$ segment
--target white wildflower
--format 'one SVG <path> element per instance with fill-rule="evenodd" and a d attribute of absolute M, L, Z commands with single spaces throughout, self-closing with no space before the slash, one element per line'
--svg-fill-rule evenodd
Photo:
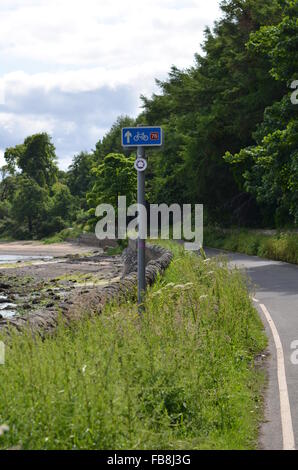
<path fill-rule="evenodd" d="M 160 295 L 161 293 L 162 295 L 162 289 L 161 289 L 157 291 L 152 294 L 152 297 L 155 297 Z"/>
<path fill-rule="evenodd" d="M 168 283 L 165 287 L 166 288 L 174 287 L 176 285 L 172 282 Z"/>
<path fill-rule="evenodd" d="M 5 424 L 1 425 L 0 426 L 0 436 L 1 436 L 5 433 L 9 431 L 9 426 Z"/>

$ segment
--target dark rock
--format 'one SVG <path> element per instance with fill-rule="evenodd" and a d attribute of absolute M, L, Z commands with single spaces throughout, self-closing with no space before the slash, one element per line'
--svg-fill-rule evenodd
<path fill-rule="evenodd" d="M 32 308 L 31 304 L 27 303 L 22 305 L 22 309 L 29 310 Z"/>
<path fill-rule="evenodd" d="M 9 289 L 13 286 L 10 285 L 5 283 L 1 283 L 0 281 L 0 289 L 5 289 L 3 290 Z"/>

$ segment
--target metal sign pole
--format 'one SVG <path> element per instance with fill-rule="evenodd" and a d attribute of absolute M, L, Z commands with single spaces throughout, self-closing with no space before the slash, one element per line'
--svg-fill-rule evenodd
<path fill-rule="evenodd" d="M 141 313 L 143 309 L 144 296 L 146 289 L 145 266 L 145 256 L 146 240 L 142 238 L 146 227 L 142 226 L 145 222 L 140 211 L 139 210 L 138 220 L 139 224 L 138 251 L 138 298 L 139 312 Z M 145 171 L 138 171 L 137 176 L 138 189 L 137 192 L 137 201 L 139 205 L 143 205 L 145 208 Z M 141 146 L 137 146 L 137 159 L 145 159 L 145 148 Z"/>
<path fill-rule="evenodd" d="M 145 208 L 145 171 L 147 167 L 147 162 L 145 158 L 145 148 L 148 147 L 152 149 L 162 147 L 163 143 L 163 132 L 161 127 L 157 126 L 145 126 L 139 125 L 136 127 L 128 127 L 122 128 L 121 135 L 121 140 L 123 148 L 137 148 L 137 158 L 134 165 L 137 172 L 138 189 L 137 202 Z M 145 216 L 146 211 L 139 211 L 138 220 L 139 229 L 138 240 L 138 299 L 139 313 L 141 314 L 144 309 L 144 305 L 143 305 L 146 288 L 145 265 L 146 232 L 147 220 Z"/>

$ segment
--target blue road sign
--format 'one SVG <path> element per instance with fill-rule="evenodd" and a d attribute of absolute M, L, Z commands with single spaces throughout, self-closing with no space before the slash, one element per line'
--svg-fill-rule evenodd
<path fill-rule="evenodd" d="M 127 128 L 122 128 L 122 147 L 134 147 L 138 146 L 151 147 L 158 147 L 163 145 L 163 135 L 161 127 L 131 127 Z"/>

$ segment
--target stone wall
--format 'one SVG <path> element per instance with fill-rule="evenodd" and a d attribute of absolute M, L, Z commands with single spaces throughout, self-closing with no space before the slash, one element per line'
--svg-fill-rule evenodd
<path fill-rule="evenodd" d="M 118 301 L 130 297 L 136 298 L 137 274 L 136 269 L 131 270 L 131 265 L 129 265 L 128 273 L 123 275 L 122 279 L 117 282 L 108 285 L 104 287 L 95 287 L 87 293 L 75 294 L 58 308 L 43 311 L 37 311 L 25 317 L 15 317 L 11 319 L 0 319 L 0 332 L 11 327 L 16 328 L 19 332 L 28 327 L 32 332 L 34 332 L 44 336 L 54 331 L 61 316 L 67 322 L 81 319 L 87 316 L 99 315 L 107 302 Z M 170 264 L 173 256 L 171 251 L 167 250 L 156 245 L 147 245 L 147 255 L 150 259 L 146 266 L 146 281 L 148 286 L 152 285 L 156 279 L 158 275 L 163 273 Z"/>
<path fill-rule="evenodd" d="M 122 254 L 122 258 L 124 263 L 123 278 L 132 272 L 137 271 L 137 240 L 129 240 L 128 247 L 124 250 Z M 146 266 L 151 261 L 158 259 L 161 256 L 162 248 L 155 245 L 146 244 L 145 254 L 145 258 Z"/>
<path fill-rule="evenodd" d="M 77 245 L 86 245 L 86 246 L 102 248 L 109 247 L 115 247 L 118 245 L 117 240 L 112 239 L 108 239 L 100 240 L 97 238 L 95 234 L 89 233 L 83 233 L 85 234 L 81 234 L 78 238 L 74 239 L 69 238 L 66 241 L 77 243 L 79 244 Z"/>

